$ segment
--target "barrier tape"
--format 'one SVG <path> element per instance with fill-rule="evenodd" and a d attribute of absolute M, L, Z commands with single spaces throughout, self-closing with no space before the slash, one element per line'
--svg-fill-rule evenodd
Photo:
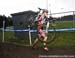
<path fill-rule="evenodd" d="M 37 30 L 27 30 L 29 29 L 21 30 L 12 30 L 6 29 L 3 31 L 15 32 L 29 32 L 27 31 L 33 32 L 37 32 Z M 48 30 L 48 32 L 59 31 L 74 31 L 75 29 L 75 28 L 66 28 L 62 29 L 57 29 L 53 30 L 53 29 Z M 1 30 L 3 30 L 3 28 L 0 29 Z M 44 31 L 46 31 L 45 29 Z"/>

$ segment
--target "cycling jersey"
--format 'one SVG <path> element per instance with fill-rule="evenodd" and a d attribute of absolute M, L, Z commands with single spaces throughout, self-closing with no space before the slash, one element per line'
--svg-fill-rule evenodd
<path fill-rule="evenodd" d="M 40 34 L 41 36 L 46 34 L 45 33 L 43 30 L 43 25 L 45 22 L 46 19 L 42 14 L 38 19 L 37 29 L 39 34 Z"/>

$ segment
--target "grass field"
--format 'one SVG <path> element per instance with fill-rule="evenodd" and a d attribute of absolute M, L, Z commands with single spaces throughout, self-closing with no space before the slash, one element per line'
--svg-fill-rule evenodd
<path fill-rule="evenodd" d="M 63 32 L 56 32 L 56 38 L 52 43 L 48 43 L 48 46 L 51 47 L 68 47 L 66 46 L 73 48 L 71 47 L 75 46 L 75 31 L 65 31 Z M 26 45 L 29 44 L 29 38 L 28 40 L 26 39 L 18 39 L 15 37 L 15 33 L 13 32 L 5 32 L 5 36 L 4 39 L 5 37 L 5 42 L 14 42 L 14 43 Z M 54 27 L 59 28 L 70 28 L 75 27 L 75 23 L 73 22 L 67 21 L 63 21 L 65 22 L 56 22 L 56 26 Z M 0 31 L 0 43 L 2 39 L 2 31 Z M 39 43 L 39 47 L 42 45 L 40 41 Z M 34 41 L 33 37 L 32 39 L 32 43 Z M 10 28 L 8 29 L 12 29 L 14 28 Z M 49 32 L 49 34 L 50 34 L 50 33 Z M 50 39 L 50 38 L 49 37 L 49 39 Z"/>
<path fill-rule="evenodd" d="M 58 21 L 54 24 L 56 24 L 56 28 L 75 28 L 75 21 Z"/>

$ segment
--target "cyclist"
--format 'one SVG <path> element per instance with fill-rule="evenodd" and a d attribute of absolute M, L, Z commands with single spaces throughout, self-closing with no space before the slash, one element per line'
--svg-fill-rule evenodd
<path fill-rule="evenodd" d="M 33 44 L 33 48 L 35 49 L 37 45 L 39 38 L 42 37 L 44 42 L 43 45 L 43 49 L 46 51 L 48 51 L 48 47 L 46 46 L 46 42 L 48 38 L 45 32 L 44 30 L 43 32 L 43 25 L 45 22 L 45 21 L 48 17 L 48 10 L 44 9 L 43 9 L 42 13 L 37 17 L 37 21 L 38 19 L 37 24 L 37 29 L 38 33 L 36 38 Z"/>

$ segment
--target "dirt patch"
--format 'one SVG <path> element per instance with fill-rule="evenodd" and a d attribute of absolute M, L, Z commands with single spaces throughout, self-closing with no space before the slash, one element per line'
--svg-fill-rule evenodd
<path fill-rule="evenodd" d="M 74 55 L 75 56 L 75 49 L 74 48 L 71 48 L 71 49 L 65 49 L 65 48 L 49 48 L 49 51 L 47 52 L 43 50 L 42 48 L 39 48 L 38 50 L 33 50 L 30 46 L 21 46 L 21 45 L 9 44 L 9 43 L 0 43 L 0 58 L 51 58 L 51 57 L 46 57 L 46 56 L 50 56 L 50 55 Z M 75 57 L 70 57 L 70 58 L 75 58 Z M 55 58 L 55 57 L 52 57 L 52 58 Z M 62 58 L 64 58 L 63 56 Z M 42 57 L 43 56 L 43 57 Z M 60 57 L 59 58 L 60 58 Z M 69 58 L 69 57 L 68 58 Z"/>

